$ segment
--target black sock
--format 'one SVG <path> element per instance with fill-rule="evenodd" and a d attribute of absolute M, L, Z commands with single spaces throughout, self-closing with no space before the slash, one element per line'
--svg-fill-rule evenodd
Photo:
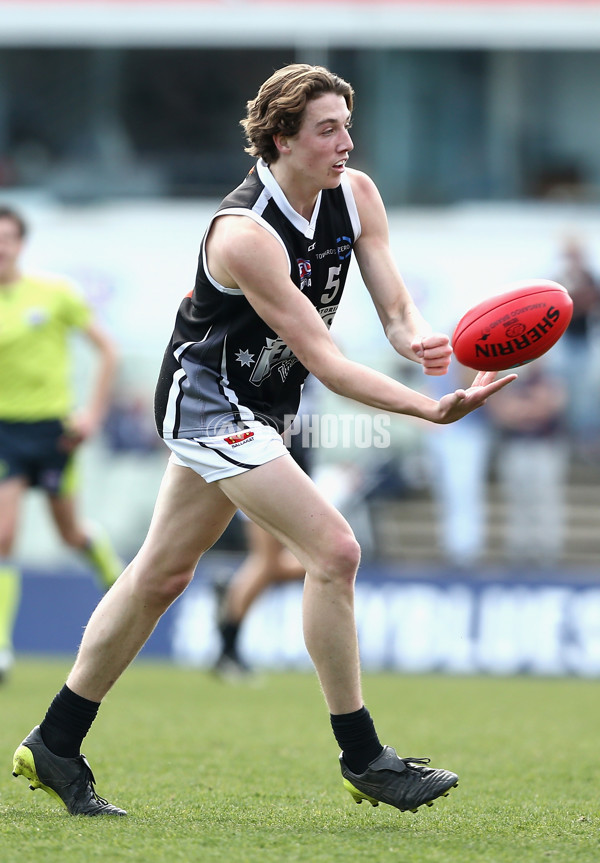
<path fill-rule="evenodd" d="M 238 622 L 225 620 L 219 627 L 222 640 L 222 653 L 232 656 L 237 656 L 237 645 L 238 635 L 240 628 L 240 623 Z"/>
<path fill-rule="evenodd" d="M 377 757 L 383 749 L 374 726 L 373 721 L 368 710 L 364 707 L 352 713 L 330 716 L 331 724 L 335 737 L 343 753 L 345 763 L 353 773 L 359 774 L 365 771 L 369 763 Z"/>
<path fill-rule="evenodd" d="M 44 744 L 56 755 L 63 757 L 77 757 L 80 753 L 81 743 L 89 730 L 97 714 L 100 704 L 81 697 L 70 690 L 65 684 L 61 690 L 54 698 L 40 726 L 40 731 Z"/>

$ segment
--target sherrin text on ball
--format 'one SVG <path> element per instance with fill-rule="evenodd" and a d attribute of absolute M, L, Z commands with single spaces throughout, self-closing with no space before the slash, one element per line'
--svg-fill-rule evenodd
<path fill-rule="evenodd" d="M 459 362 L 468 367 L 480 371 L 498 371 L 516 367 L 538 358 L 548 351 L 564 333 L 571 319 L 574 304 L 566 289 L 557 282 L 540 279 L 522 281 L 510 284 L 502 291 L 484 300 L 473 307 L 461 318 L 454 331 L 452 342 L 454 354 Z"/>

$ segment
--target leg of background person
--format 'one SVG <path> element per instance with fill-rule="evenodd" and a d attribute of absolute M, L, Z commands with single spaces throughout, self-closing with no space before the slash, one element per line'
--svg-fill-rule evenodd
<path fill-rule="evenodd" d="M 11 557 L 16 535 L 22 499 L 27 487 L 26 481 L 18 476 L 0 483 L 0 681 L 8 673 L 13 663 L 13 630 L 21 594 L 21 574 Z"/>
<path fill-rule="evenodd" d="M 70 547 L 79 552 L 94 571 L 100 587 L 104 590 L 109 589 L 119 576 L 123 568 L 123 563 L 114 549 L 107 534 L 99 525 L 83 524 L 78 513 L 76 498 L 71 494 L 49 495 L 49 504 L 52 516 L 62 540 Z"/>
<path fill-rule="evenodd" d="M 0 556 L 0 682 L 2 682 L 12 667 L 14 661 L 13 644 L 13 630 L 21 595 L 21 584 L 20 571 L 10 560 Z"/>
<path fill-rule="evenodd" d="M 249 553 L 230 583 L 225 604 L 225 611 L 229 619 L 240 621 L 244 618 L 253 602 L 270 584 L 290 580 L 296 580 L 304 577 L 305 570 L 293 555 L 276 539 L 269 533 L 251 521 L 246 524 Z"/>
<path fill-rule="evenodd" d="M 243 622 L 251 606 L 259 595 L 272 584 L 290 580 L 297 580 L 304 577 L 305 570 L 288 549 L 269 533 L 248 519 L 245 523 L 248 553 L 228 584 L 219 606 L 218 623 L 222 644 L 220 656 L 215 665 L 215 671 L 226 676 L 237 677 L 250 671 L 238 652 L 238 640 Z"/>
<path fill-rule="evenodd" d="M 256 598 L 272 583 L 304 578 L 304 568 L 288 550 L 274 536 L 249 520 L 246 524 L 246 534 L 248 541 L 248 553 L 244 561 L 231 580 L 228 587 L 224 605 L 225 616 L 230 620 L 241 622 Z"/>

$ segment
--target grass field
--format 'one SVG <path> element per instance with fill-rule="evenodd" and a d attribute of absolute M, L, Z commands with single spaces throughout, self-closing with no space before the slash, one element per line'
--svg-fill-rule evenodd
<path fill-rule="evenodd" d="M 402 755 L 431 755 L 434 764 L 458 771 L 461 785 L 432 808 L 403 814 L 387 806 L 356 805 L 342 787 L 335 744 L 315 678 L 309 674 L 269 674 L 256 686 L 226 685 L 199 671 L 137 661 L 110 695 L 84 748 L 96 775 L 99 793 L 129 811 L 128 819 L 71 818 L 42 791 L 30 792 L 25 779 L 11 777 L 12 752 L 25 734 L 41 719 L 50 699 L 62 684 L 68 663 L 56 660 L 20 659 L 11 680 L 0 689 L 0 861 L 8 863 L 29 859 L 45 863 L 93 863 L 97 861 L 223 861 L 227 863 L 302 863 L 405 861 L 412 863 L 541 863 L 573 863 L 600 860 L 600 685 L 597 681 L 380 675 L 365 676 L 365 697 L 384 741 L 396 746 Z"/>

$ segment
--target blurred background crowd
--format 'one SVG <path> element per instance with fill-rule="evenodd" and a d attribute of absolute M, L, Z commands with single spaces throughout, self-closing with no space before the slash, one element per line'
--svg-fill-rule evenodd
<path fill-rule="evenodd" d="M 125 559 L 140 546 L 167 456 L 153 429 L 151 392 L 180 297 L 192 288 L 199 242 L 216 203 L 250 168 L 239 123 L 248 100 L 271 71 L 289 62 L 323 63 L 351 82 L 356 94 L 351 165 L 373 175 L 388 206 L 393 250 L 413 296 L 435 328 L 449 332 L 469 305 L 516 279 L 554 278 L 570 290 L 576 311 L 566 336 L 545 358 L 521 369 L 520 381 L 481 412 L 451 428 L 431 429 L 404 419 L 391 421 L 388 446 L 367 446 L 357 430 L 342 440 L 323 437 L 312 453 L 316 481 L 324 484 L 353 524 L 368 559 L 481 572 L 491 565 L 594 569 L 600 545 L 600 3 L 524 2 L 353 3 L 159 2 L 0 2 L 0 203 L 20 208 L 31 225 L 25 259 L 28 269 L 61 272 L 80 286 L 121 351 L 118 387 L 102 434 L 84 448 L 82 507 L 105 525 Z M 392 353 L 355 271 L 333 331 L 343 351 L 431 393 L 463 385 L 470 372 L 453 365 L 452 380 L 431 381 Z M 23 564 L 55 570 L 71 558 L 57 543 L 39 500 L 32 494 L 18 545 Z M 310 416 L 351 416 L 357 407 L 313 386 Z M 216 550 L 240 551 L 244 540 L 234 523 Z M 78 375 L 85 382 L 90 359 L 84 345 L 76 345 Z"/>

